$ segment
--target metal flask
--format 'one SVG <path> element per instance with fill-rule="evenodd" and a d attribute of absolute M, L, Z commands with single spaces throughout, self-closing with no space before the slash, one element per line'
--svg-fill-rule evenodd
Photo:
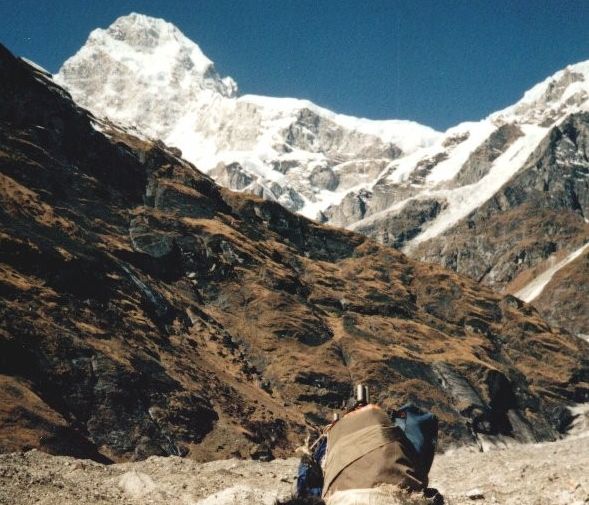
<path fill-rule="evenodd" d="M 358 384 L 356 387 L 356 402 L 359 403 L 366 404 L 370 403 L 370 397 L 369 392 L 367 386 L 362 384 Z"/>

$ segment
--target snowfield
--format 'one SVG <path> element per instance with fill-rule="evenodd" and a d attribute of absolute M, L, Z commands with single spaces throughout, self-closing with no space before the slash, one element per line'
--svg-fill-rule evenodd
<path fill-rule="evenodd" d="M 216 71 L 213 63 L 195 43 L 166 21 L 135 13 L 118 19 L 108 28 L 94 30 L 83 47 L 63 65 L 54 79 L 70 91 L 77 101 L 97 114 L 134 128 L 180 149 L 184 158 L 234 190 L 251 192 L 279 202 L 289 209 L 314 219 L 329 219 L 328 209 L 340 207 L 347 196 L 373 192 L 379 184 L 397 185 L 408 184 L 413 189 L 405 202 L 394 201 L 384 208 L 368 209 L 366 216 L 349 216 L 343 225 L 357 230 L 387 215 L 399 212 L 410 199 L 444 198 L 449 204 L 406 248 L 407 252 L 421 242 L 438 236 L 485 202 L 520 169 L 551 126 L 572 112 L 589 109 L 589 61 L 569 66 L 528 90 L 518 102 L 480 121 L 460 124 L 442 133 L 412 121 L 396 120 L 373 120 L 338 114 L 306 100 L 250 95 L 239 96 L 237 83 L 229 77 L 222 78 Z M 476 150 L 505 124 L 517 125 L 524 134 L 495 160 L 489 174 L 474 184 L 454 186 L 454 179 Z M 436 156 L 440 157 L 421 183 L 411 181 L 422 163 Z"/>
<path fill-rule="evenodd" d="M 134 127 L 181 150 L 184 157 L 205 172 L 210 172 L 220 164 L 238 163 L 245 176 L 255 179 L 252 184 L 231 189 L 259 192 L 261 196 L 276 200 L 309 217 L 316 218 L 318 213 L 341 200 L 341 193 L 315 186 L 309 179 L 314 168 L 323 165 L 333 168 L 341 162 L 365 156 L 376 142 L 383 148 L 372 157 L 377 158 L 409 153 L 435 143 L 441 133 L 412 121 L 394 120 L 373 120 L 338 114 L 306 100 L 250 95 L 238 96 L 237 85 L 230 77 L 220 78 L 211 62 L 196 44 L 184 36 L 177 28 L 163 20 L 137 14 L 118 18 L 109 28 L 94 30 L 83 47 L 63 65 L 54 79 L 70 91 L 78 103 L 120 124 Z M 295 204 L 284 194 L 296 191 Z M 296 165 L 302 169 L 297 172 L 285 173 Z M 277 163 L 289 168 L 277 170 Z"/>

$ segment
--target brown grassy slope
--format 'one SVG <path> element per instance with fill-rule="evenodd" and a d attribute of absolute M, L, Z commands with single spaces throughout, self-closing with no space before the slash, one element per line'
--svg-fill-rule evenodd
<path fill-rule="evenodd" d="M 550 329 L 534 310 L 511 297 L 504 298 L 440 267 L 419 263 L 359 235 L 318 225 L 269 202 L 219 189 L 210 179 L 157 143 L 137 139 L 117 128 L 102 125 L 106 135 L 90 126 L 95 119 L 74 104 L 63 90 L 0 47 L 0 373 L 0 450 L 37 446 L 52 452 L 120 460 L 158 454 L 188 454 L 200 460 L 234 455 L 264 458 L 289 453 L 309 425 L 322 422 L 349 397 L 354 382 L 368 382 L 377 400 L 389 408 L 411 400 L 432 409 L 442 420 L 443 441 L 472 442 L 472 432 L 512 435 L 522 440 L 556 437 L 553 408 L 588 397 L 588 345 Z"/>

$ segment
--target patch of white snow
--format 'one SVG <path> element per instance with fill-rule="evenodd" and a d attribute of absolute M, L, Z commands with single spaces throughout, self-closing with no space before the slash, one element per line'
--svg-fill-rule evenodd
<path fill-rule="evenodd" d="M 540 295 L 546 286 L 557 272 L 580 256 L 586 251 L 589 250 L 589 242 L 583 246 L 570 254 L 558 263 L 554 259 L 550 260 L 554 264 L 513 295 L 524 301 L 529 303 Z"/>
<path fill-rule="evenodd" d="M 456 224 L 470 213 L 491 198 L 521 168 L 546 134 L 547 129 L 532 125 L 521 125 L 525 135 L 520 137 L 500 156 L 493 163 L 487 175 L 474 184 L 452 189 L 424 189 L 417 198 L 426 199 L 438 199 L 445 200 L 448 205 L 429 225 L 423 232 L 406 245 L 405 252 L 411 251 L 417 244 L 437 236 Z M 400 209 L 399 203 L 389 210 Z"/>

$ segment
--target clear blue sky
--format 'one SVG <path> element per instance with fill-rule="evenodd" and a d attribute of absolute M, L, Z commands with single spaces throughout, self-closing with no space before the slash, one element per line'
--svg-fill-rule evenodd
<path fill-rule="evenodd" d="M 16 54 L 28 57 L 53 72 L 82 45 L 93 28 L 107 26 L 119 16 L 133 11 L 164 18 L 175 24 L 213 60 L 222 75 L 231 75 L 238 83 L 242 92 L 309 99 L 336 111 L 364 117 L 412 119 L 441 130 L 465 120 L 476 120 L 519 99 L 525 90 L 567 64 L 589 59 L 589 0 L 355 0 L 86 0 L 0 0 L 0 41 Z"/>

